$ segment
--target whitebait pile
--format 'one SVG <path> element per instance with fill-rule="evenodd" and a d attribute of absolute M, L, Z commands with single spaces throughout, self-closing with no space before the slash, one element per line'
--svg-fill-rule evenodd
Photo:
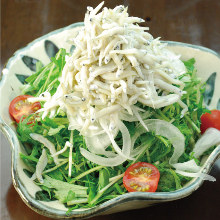
<path fill-rule="evenodd" d="M 199 172 L 199 167 L 193 162 L 185 163 L 180 165 L 176 163 L 184 151 L 184 137 L 178 129 L 170 123 L 159 120 L 142 120 L 148 117 L 149 113 L 137 107 L 137 103 L 154 108 L 161 108 L 172 104 L 178 102 L 182 108 L 182 116 L 187 112 L 187 106 L 180 100 L 184 92 L 184 82 L 178 78 L 187 71 L 179 56 L 168 50 L 165 43 L 161 43 L 158 38 L 155 39 L 147 32 L 148 28 L 139 26 L 137 23 L 144 22 L 143 19 L 136 17 L 129 17 L 127 10 L 124 6 L 118 6 L 113 9 L 104 8 L 99 12 L 105 2 L 103 2 L 94 9 L 88 6 L 84 21 L 84 26 L 73 41 L 76 48 L 71 56 L 66 58 L 66 62 L 60 80 L 60 84 L 55 94 L 52 97 L 49 92 L 45 92 L 39 97 L 30 99 L 30 101 L 45 101 L 44 107 L 39 112 L 43 112 L 43 118 L 49 114 L 52 118 L 60 109 L 66 112 L 69 122 L 69 129 L 72 130 L 76 129 L 84 136 L 88 150 L 81 149 L 82 155 L 89 160 L 97 164 L 107 166 L 116 166 L 121 164 L 128 159 L 133 159 L 142 149 L 134 149 L 135 138 L 144 132 L 149 131 L 153 131 L 158 135 L 162 135 L 171 140 L 174 148 L 174 153 L 169 162 L 183 175 L 187 175 L 187 171 Z M 129 132 L 122 121 L 139 121 L 144 128 L 141 132 L 131 139 Z M 124 145 L 120 148 L 114 139 L 120 130 Z M 111 144 L 113 151 L 111 151 L 105 149 Z"/>

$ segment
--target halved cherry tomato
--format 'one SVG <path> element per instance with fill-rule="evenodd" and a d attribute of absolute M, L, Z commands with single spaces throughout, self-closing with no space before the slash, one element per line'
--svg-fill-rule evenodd
<path fill-rule="evenodd" d="M 209 127 L 215 128 L 219 130 L 220 130 L 220 110 L 212 110 L 210 115 L 210 113 L 206 113 L 201 116 L 201 124 L 200 129 L 202 134 L 207 130 L 205 129 L 211 128 Z"/>
<path fill-rule="evenodd" d="M 26 100 L 31 97 L 33 96 L 27 95 L 20 95 L 13 99 L 11 103 L 10 102 L 9 111 L 10 114 L 17 123 L 19 123 L 19 122 L 23 115 L 23 118 L 25 118 L 32 114 L 41 108 L 41 106 L 40 102 L 31 103 Z"/>
<path fill-rule="evenodd" d="M 153 165 L 145 162 L 137 162 L 129 167 L 125 172 L 123 179 L 123 183 L 126 189 L 130 192 L 140 191 L 141 192 L 155 192 L 157 188 L 160 176 L 159 170 Z"/>

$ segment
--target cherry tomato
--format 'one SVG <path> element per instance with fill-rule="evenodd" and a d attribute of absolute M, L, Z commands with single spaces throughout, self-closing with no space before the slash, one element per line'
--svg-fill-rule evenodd
<path fill-rule="evenodd" d="M 9 111 L 10 114 L 17 123 L 19 123 L 19 122 L 23 115 L 23 118 L 25 118 L 32 114 L 41 108 L 41 106 L 40 102 L 31 103 L 26 100 L 31 97 L 33 96 L 27 95 L 20 95 L 13 99 L 11 103 L 10 102 Z"/>
<path fill-rule="evenodd" d="M 206 113 L 201 116 L 201 124 L 200 129 L 202 134 L 207 130 L 205 129 L 211 128 L 209 127 L 215 128 L 219 130 L 220 130 L 220 110 L 212 110 L 210 115 L 210 113 Z"/>
<path fill-rule="evenodd" d="M 140 191 L 143 192 L 155 192 L 157 188 L 160 176 L 159 170 L 153 165 L 145 162 L 137 162 L 129 167 L 125 172 L 123 179 L 123 183 L 126 189 L 130 192 Z"/>

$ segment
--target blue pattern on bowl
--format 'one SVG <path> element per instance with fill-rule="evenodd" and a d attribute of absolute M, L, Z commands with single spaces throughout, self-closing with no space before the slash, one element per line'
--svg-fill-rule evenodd
<path fill-rule="evenodd" d="M 46 39 L 44 43 L 45 49 L 45 50 L 48 56 L 51 57 L 55 57 L 56 53 L 60 50 L 59 49 L 52 41 L 47 40 Z"/>

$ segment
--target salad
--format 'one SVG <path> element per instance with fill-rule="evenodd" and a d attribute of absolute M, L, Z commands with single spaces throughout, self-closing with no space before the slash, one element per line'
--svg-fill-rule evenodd
<path fill-rule="evenodd" d="M 92 207 L 125 193 L 137 191 L 145 193 L 154 192 L 168 192 L 177 190 L 181 188 L 194 177 L 199 177 L 205 180 L 215 181 L 214 177 L 201 172 L 201 156 L 209 155 L 220 141 L 220 114 L 218 110 L 210 111 L 203 107 L 203 94 L 205 90 L 204 84 L 197 78 L 194 58 L 182 62 L 179 56 L 168 50 L 165 43 L 161 43 L 159 38 L 154 39 L 146 27 L 138 26 L 145 20 L 135 17 L 129 17 L 127 10 L 124 6 L 118 6 L 113 9 L 103 8 L 104 1 L 94 9 L 88 6 L 83 25 L 76 38 L 68 40 L 76 47 L 72 54 L 67 53 L 65 49 L 60 49 L 48 65 L 44 66 L 38 61 L 36 72 L 26 79 L 27 84 L 22 88 L 22 94 L 14 99 L 9 106 L 9 113 L 16 122 L 18 139 L 23 143 L 26 154 L 20 152 L 20 157 L 27 166 L 24 172 L 42 189 L 36 193 L 36 199 L 46 201 L 60 200 L 70 211 L 74 209 Z"/>

